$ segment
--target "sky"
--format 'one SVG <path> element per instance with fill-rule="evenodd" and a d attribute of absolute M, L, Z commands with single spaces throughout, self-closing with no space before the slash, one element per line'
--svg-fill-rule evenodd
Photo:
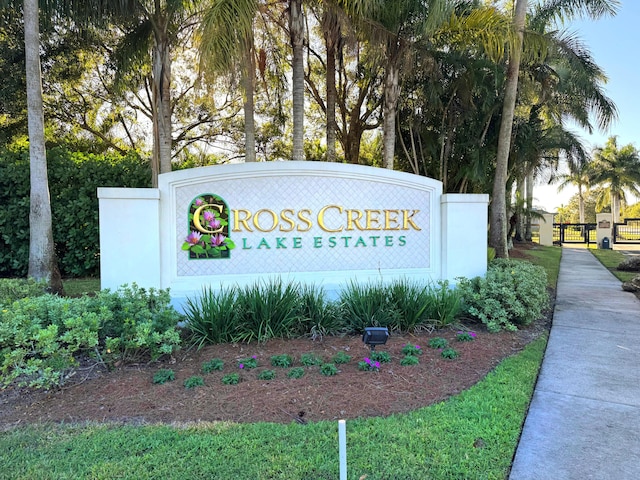
<path fill-rule="evenodd" d="M 596 131 L 591 135 L 577 127 L 573 128 L 584 140 L 588 150 L 598 146 L 603 147 L 610 136 L 618 136 L 618 147 L 631 144 L 640 149 L 640 64 L 637 59 L 637 50 L 640 45 L 640 0 L 622 0 L 620 9 L 615 17 L 607 17 L 596 20 L 589 19 L 574 21 L 565 25 L 566 29 L 577 34 L 591 52 L 596 63 L 603 69 L 609 80 L 604 87 L 605 94 L 614 101 L 618 110 L 618 118 L 605 132 Z M 547 211 L 552 212 L 562 205 L 566 205 L 573 194 L 577 193 L 577 189 L 567 187 L 559 193 L 556 186 L 538 185 L 534 189 L 534 204 L 542 207 Z"/>

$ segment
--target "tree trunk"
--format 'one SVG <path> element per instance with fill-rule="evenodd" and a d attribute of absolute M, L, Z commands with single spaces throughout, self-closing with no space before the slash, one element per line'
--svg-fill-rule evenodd
<path fill-rule="evenodd" d="M 385 72 L 384 87 L 383 114 L 383 168 L 394 169 L 395 137 L 395 127 L 397 104 L 400 92 L 399 79 L 399 69 L 396 63 L 393 59 L 389 59 L 389 63 Z"/>
<path fill-rule="evenodd" d="M 245 68 L 242 69 L 244 94 L 244 102 L 243 106 L 244 110 L 245 134 L 245 162 L 256 162 L 255 122 L 254 115 L 255 110 L 254 105 L 255 78 L 256 70 L 253 35 L 252 34 L 250 39 L 248 39 L 244 54 L 245 56 Z"/>
<path fill-rule="evenodd" d="M 51 291 L 58 293 L 63 291 L 61 278 L 57 265 L 53 238 L 52 223 L 44 131 L 44 121 L 40 57 L 39 20 L 38 0 L 23 0 L 24 28 L 28 124 L 30 163 L 30 212 L 29 216 L 30 234 L 28 276 L 46 282 Z"/>
<path fill-rule="evenodd" d="M 496 168 L 490 210 L 490 234 L 489 245 L 495 248 L 496 256 L 500 258 L 508 258 L 507 237 L 506 188 L 509 154 L 511 144 L 512 124 L 514 115 L 518 83 L 519 67 L 522 50 L 523 33 L 527 7 L 527 0 L 517 0 L 513 21 L 517 36 L 516 46 L 511 50 L 510 55 L 505 86 L 505 95 L 499 134 L 496 162 Z"/>
<path fill-rule="evenodd" d="M 325 4 L 325 11 L 323 21 L 326 51 L 327 51 L 326 68 L 326 125 L 327 161 L 334 162 L 337 160 L 336 153 L 336 132 L 337 128 L 336 119 L 336 100 L 337 98 L 335 74 L 336 70 L 336 47 L 339 40 L 340 33 L 337 15 L 333 7 L 329 4 Z"/>
<path fill-rule="evenodd" d="M 154 171 L 154 167 L 160 173 L 171 172 L 172 129 L 171 116 L 171 93 L 170 89 L 171 75 L 171 63 L 169 42 L 165 26 L 159 26 L 154 36 L 153 57 L 153 90 L 153 111 L 154 139 L 152 169 L 154 187 L 157 187 L 157 175 Z"/>
<path fill-rule="evenodd" d="M 291 46 L 292 46 L 292 88 L 293 110 L 293 160 L 305 160 L 304 149 L 304 59 L 303 55 L 304 37 L 304 19 L 302 9 L 302 0 L 290 0 L 289 22 Z"/>
<path fill-rule="evenodd" d="M 585 223 L 585 207 L 582 189 L 582 185 L 580 182 L 578 185 L 578 191 L 579 213 L 579 219 L 580 223 Z"/>
<path fill-rule="evenodd" d="M 525 220 L 525 226 L 524 239 L 529 242 L 532 241 L 532 221 L 533 199 L 534 177 L 533 168 L 530 168 L 527 174 L 525 182 L 526 201 Z"/>

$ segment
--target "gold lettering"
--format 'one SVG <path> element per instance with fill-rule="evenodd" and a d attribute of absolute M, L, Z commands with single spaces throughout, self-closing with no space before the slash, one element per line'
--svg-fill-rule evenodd
<path fill-rule="evenodd" d="M 239 226 L 243 225 L 245 230 L 249 232 L 253 232 L 252 228 L 249 226 L 248 222 L 251 218 L 251 211 L 244 209 L 237 210 L 233 210 L 234 226 L 232 232 L 241 232 L 242 230 Z M 240 213 L 244 214 L 244 218 L 240 218 Z"/>
<path fill-rule="evenodd" d="M 380 215 L 380 210 L 366 210 L 366 230 L 381 230 L 382 228 L 380 225 L 378 215 Z"/>
<path fill-rule="evenodd" d="M 318 214 L 317 218 L 318 224 L 322 230 L 333 233 L 336 232 L 341 232 L 343 229 L 343 225 L 336 229 L 332 229 L 326 226 L 324 218 L 325 212 L 329 209 L 337 209 L 341 213 L 343 212 L 343 208 L 341 206 L 333 205 L 328 205 L 323 207 Z"/>
<path fill-rule="evenodd" d="M 306 228 L 299 225 L 297 226 L 297 230 L 301 232 L 305 232 L 310 230 L 311 229 L 313 224 L 312 223 L 309 217 L 312 213 L 311 210 L 307 209 L 303 209 L 298 212 L 298 217 L 305 225 L 306 223 Z M 296 248 L 295 245 L 294 248 Z"/>
<path fill-rule="evenodd" d="M 399 230 L 398 221 L 397 215 L 399 214 L 399 210 L 384 210 L 385 218 L 385 225 L 384 230 Z"/>
<path fill-rule="evenodd" d="M 361 218 L 362 220 L 363 214 L 360 210 L 347 210 L 347 230 L 354 230 L 354 225 L 359 230 L 366 230 L 360 223 Z"/>
<path fill-rule="evenodd" d="M 278 229 L 283 232 L 289 232 L 293 231 L 295 224 L 293 219 L 288 215 L 293 215 L 295 212 L 291 209 L 285 209 L 281 211 L 280 216 L 284 224 L 285 223 L 289 225 L 286 228 L 282 223 Z"/>
<path fill-rule="evenodd" d="M 215 230 L 210 230 L 203 227 L 200 221 L 200 216 L 203 210 L 208 207 L 212 207 L 216 209 L 222 214 L 223 209 L 223 205 L 209 204 L 204 204 L 196 209 L 193 215 L 193 223 L 197 230 L 203 233 L 208 234 L 213 234 L 218 233 L 223 231 L 223 226 Z"/>
<path fill-rule="evenodd" d="M 412 227 L 412 228 L 418 231 L 421 231 L 421 227 L 420 229 L 415 223 L 413 219 L 414 215 L 416 215 L 421 210 L 412 210 L 410 215 L 408 210 L 403 210 L 403 230 L 408 230 L 409 228 L 409 223 Z"/>
<path fill-rule="evenodd" d="M 256 229 L 261 232 L 271 232 L 277 227 L 278 223 L 278 216 L 274 211 L 266 209 L 262 209 L 256 212 L 253 218 L 253 223 Z M 270 228 L 264 228 L 260 225 L 259 220 L 261 215 L 266 213 L 272 217 L 272 224 Z"/>

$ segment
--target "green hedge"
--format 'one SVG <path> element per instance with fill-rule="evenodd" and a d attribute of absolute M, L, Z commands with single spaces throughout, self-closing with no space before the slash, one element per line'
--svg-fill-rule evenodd
<path fill-rule="evenodd" d="M 53 222 L 53 231 L 61 274 L 66 277 L 98 276 L 99 270 L 99 243 L 97 187 L 150 187 L 150 170 L 147 162 L 134 153 L 126 155 L 112 154 L 97 155 L 69 151 L 59 146 L 48 151 L 48 170 Z M 0 150 L 0 277 L 23 277 L 27 275 L 29 243 L 29 155 L 27 145 L 6 150 Z"/>

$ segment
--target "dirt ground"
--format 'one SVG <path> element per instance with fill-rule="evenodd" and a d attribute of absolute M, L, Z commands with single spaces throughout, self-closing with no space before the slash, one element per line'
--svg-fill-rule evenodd
<path fill-rule="evenodd" d="M 80 370 L 64 388 L 47 393 L 15 388 L 0 390 L 0 430 L 37 422 L 120 422 L 131 424 L 216 421 L 251 422 L 261 421 L 287 423 L 387 415 L 409 411 L 441 401 L 470 387 L 486 376 L 503 359 L 516 353 L 550 327 L 548 318 L 517 332 L 488 333 L 480 324 L 469 324 L 464 327 L 477 333 L 475 341 L 460 342 L 455 339 L 460 326 L 418 335 L 392 335 L 387 344 L 377 350 L 389 352 L 393 361 L 382 365 L 379 372 L 360 371 L 357 364 L 370 354 L 360 337 L 325 337 L 321 339 L 274 340 L 263 344 L 224 344 L 182 351 L 164 362 L 124 367 L 112 371 Z M 341 351 L 353 357 L 349 363 L 337 366 L 340 372 L 334 376 L 323 376 L 318 366 L 305 368 L 305 375 L 300 379 L 287 378 L 287 369 L 270 366 L 271 355 L 289 354 L 295 358 L 294 366 L 300 366 L 300 355 L 314 352 L 326 361 Z M 443 337 L 460 353 L 459 359 L 443 359 L 439 350 L 427 347 L 432 337 Z M 423 352 L 416 366 L 401 366 L 402 348 L 406 343 L 421 345 Z M 175 371 L 175 380 L 161 385 L 153 384 L 153 375 L 163 367 Z M 224 361 L 224 371 L 201 374 L 202 363 L 217 357 Z M 237 365 L 238 360 L 256 355 L 258 368 L 240 370 Z M 202 375 L 205 385 L 187 390 L 184 380 L 194 375 Z M 242 380 L 236 385 L 223 385 L 222 375 L 239 372 Z M 258 379 L 258 374 L 265 369 L 275 369 L 277 378 L 267 381 Z"/>

